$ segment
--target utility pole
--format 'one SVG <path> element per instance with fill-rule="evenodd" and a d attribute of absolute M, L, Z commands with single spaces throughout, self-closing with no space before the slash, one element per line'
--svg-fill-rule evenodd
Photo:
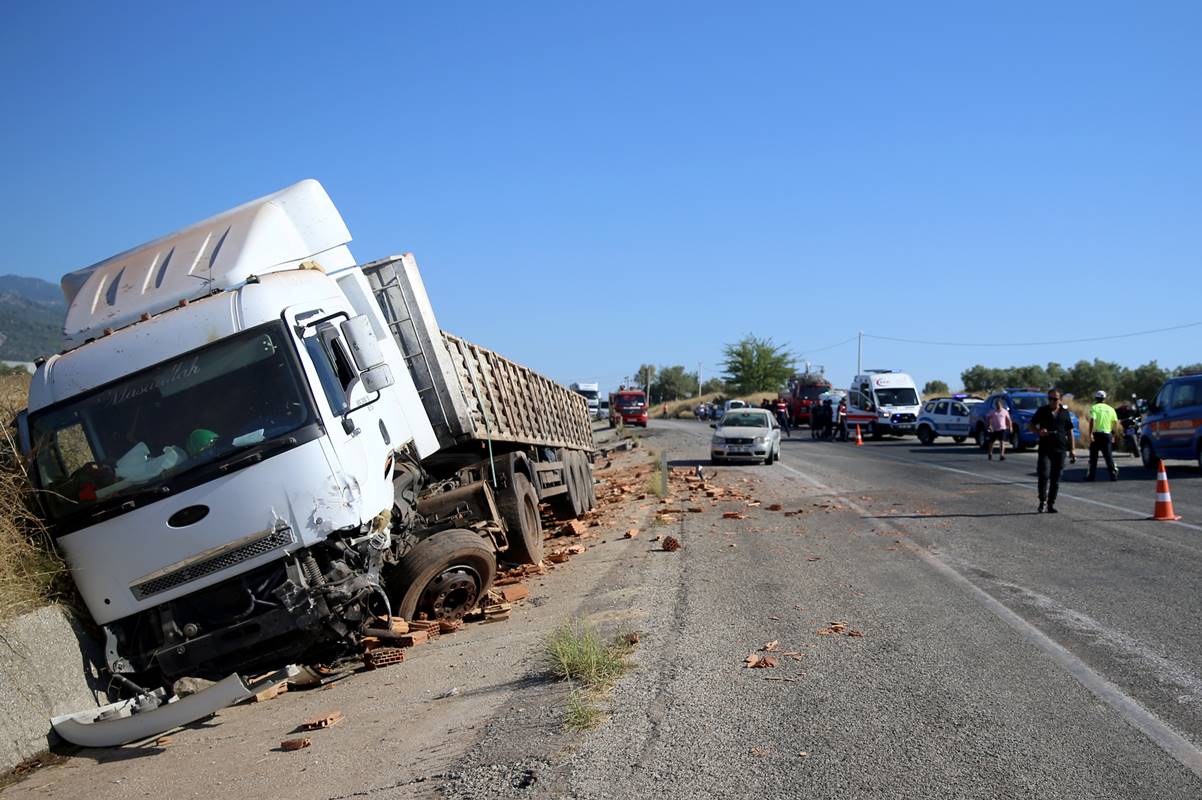
<path fill-rule="evenodd" d="M 857 339 L 858 343 L 857 348 L 857 375 L 862 374 L 862 354 L 863 332 L 859 330 Z"/>
<path fill-rule="evenodd" d="M 702 368 L 703 366 L 701 362 L 699 362 L 698 367 L 698 398 L 702 397 L 703 389 L 703 381 Z"/>

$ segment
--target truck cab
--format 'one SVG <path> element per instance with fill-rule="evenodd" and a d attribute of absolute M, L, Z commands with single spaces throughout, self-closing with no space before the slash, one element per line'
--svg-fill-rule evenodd
<path fill-rule="evenodd" d="M 587 403 L 589 413 L 591 418 L 598 418 L 600 415 L 599 385 L 595 382 L 587 383 L 578 382 L 570 384 L 569 389 L 584 397 Z"/>
<path fill-rule="evenodd" d="M 634 425 L 646 428 L 648 424 L 648 407 L 646 395 L 641 389 L 628 389 L 624 388 L 610 395 L 610 427 L 615 427 L 619 425 Z"/>

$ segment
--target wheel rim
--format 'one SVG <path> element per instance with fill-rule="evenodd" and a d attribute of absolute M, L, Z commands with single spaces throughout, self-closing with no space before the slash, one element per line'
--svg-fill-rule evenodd
<path fill-rule="evenodd" d="M 474 607 L 479 596 L 480 577 L 474 569 L 465 565 L 455 565 L 449 567 L 430 581 L 422 594 L 419 606 L 420 610 L 424 611 L 433 619 L 458 619 Z"/>

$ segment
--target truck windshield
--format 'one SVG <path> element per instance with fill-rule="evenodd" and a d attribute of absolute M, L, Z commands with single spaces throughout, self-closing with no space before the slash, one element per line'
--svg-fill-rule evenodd
<path fill-rule="evenodd" d="M 799 399 L 804 400 L 815 400 L 820 398 L 825 393 L 829 391 L 830 386 L 798 386 L 794 388 L 794 396 Z"/>
<path fill-rule="evenodd" d="M 598 397 L 598 390 L 581 389 L 577 389 L 576 392 L 584 397 L 589 400 L 596 400 Z"/>
<path fill-rule="evenodd" d="M 642 394 L 637 396 L 620 396 L 614 400 L 616 405 L 619 409 L 625 409 L 640 408 L 646 403 Z"/>
<path fill-rule="evenodd" d="M 206 465 L 217 466 L 249 448 L 265 449 L 316 419 L 301 380 L 287 331 L 281 322 L 274 322 L 191 352 L 30 415 L 29 422 L 37 480 L 50 518 L 57 521 L 85 512 L 99 514 L 103 507 L 129 507 L 128 501 L 170 493 L 173 481 Z"/>
<path fill-rule="evenodd" d="M 918 397 L 915 389 L 906 387 L 901 388 L 879 388 L 875 390 L 878 404 L 884 406 L 912 406 L 918 404 Z"/>

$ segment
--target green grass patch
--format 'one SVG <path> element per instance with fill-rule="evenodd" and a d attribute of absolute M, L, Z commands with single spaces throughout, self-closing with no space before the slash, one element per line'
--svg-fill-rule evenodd
<path fill-rule="evenodd" d="M 576 619 L 567 622 L 551 633 L 547 640 L 546 651 L 546 663 L 554 675 L 572 686 L 565 706 L 565 727 L 576 730 L 586 730 L 598 726 L 606 715 L 599 705 L 608 691 L 630 667 L 628 658 L 638 637 L 632 634 L 622 634 L 610 642 L 603 638 L 597 631 L 582 620 Z"/>

